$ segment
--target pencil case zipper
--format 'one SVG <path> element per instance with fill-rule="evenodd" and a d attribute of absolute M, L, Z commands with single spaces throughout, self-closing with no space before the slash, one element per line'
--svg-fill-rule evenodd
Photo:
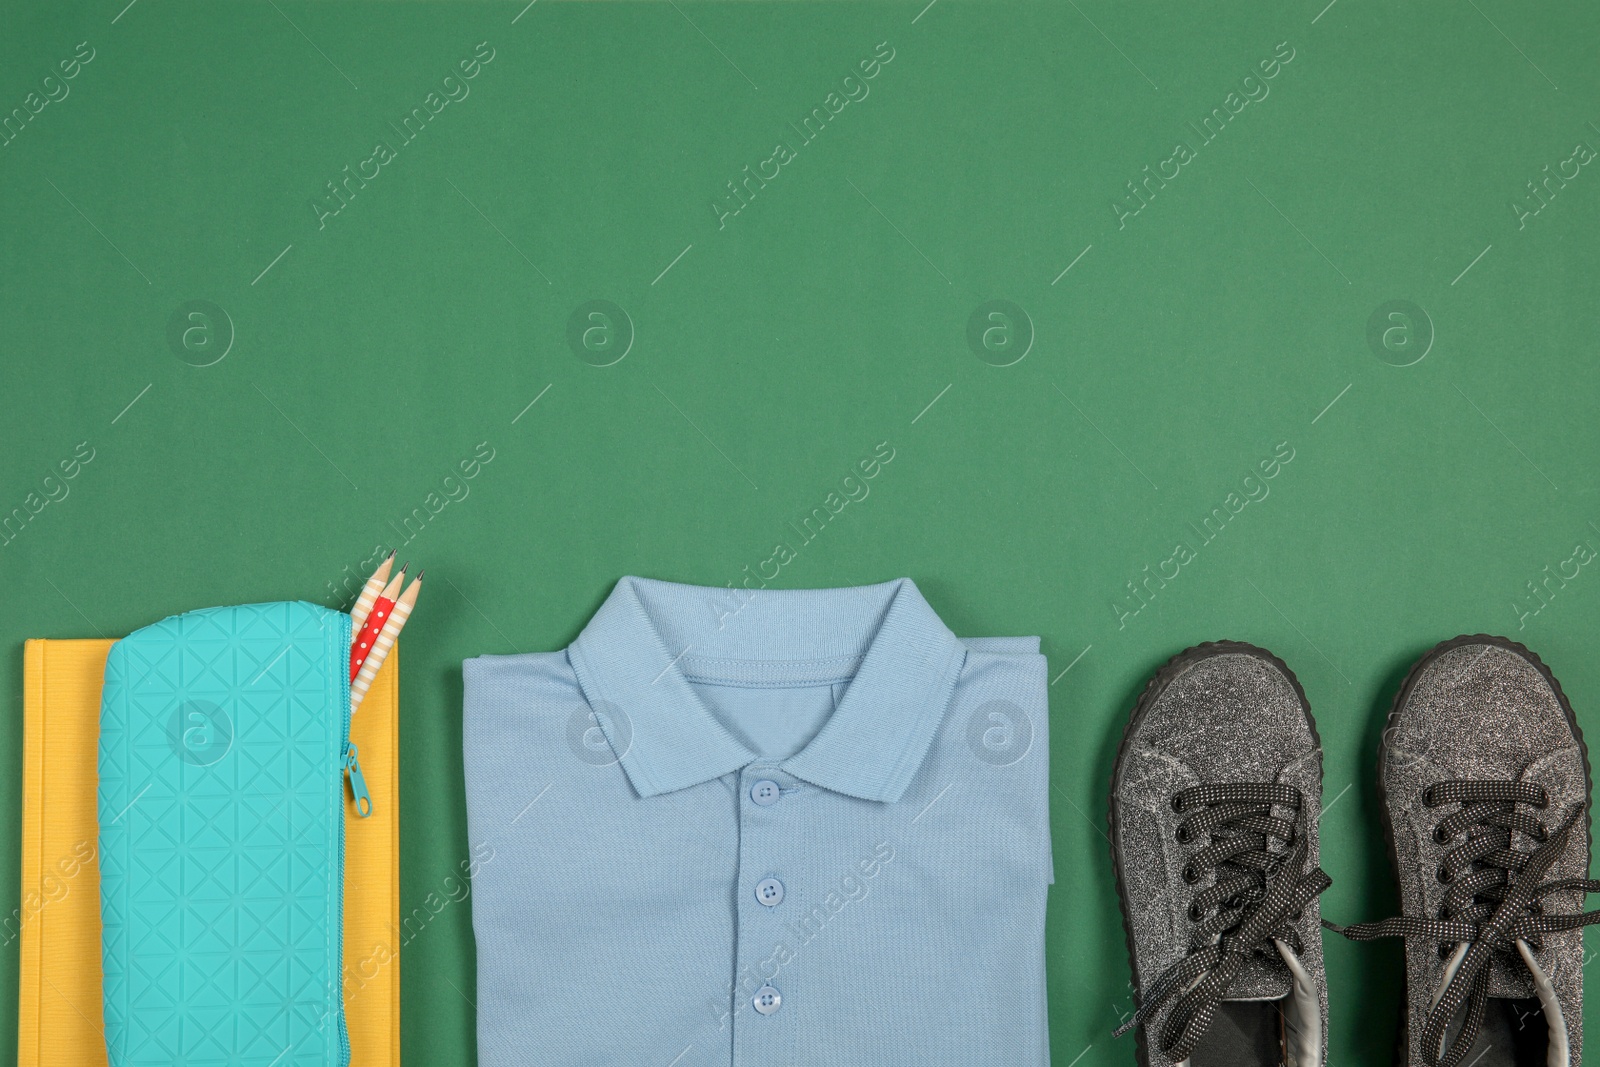
<path fill-rule="evenodd" d="M 366 818 L 372 814 L 373 804 L 360 767 L 357 747 L 351 740 L 350 682 L 347 669 L 337 671 L 341 681 L 337 698 L 342 722 L 342 744 L 339 773 L 342 780 L 338 791 L 335 816 L 338 827 L 338 874 L 337 878 L 335 926 L 337 996 L 339 1005 L 338 1020 L 338 1034 L 342 1067 L 347 1067 L 352 1059 L 344 1001 L 343 964 L 344 881 L 345 875 L 347 815 L 344 802 L 344 786 L 347 781 L 358 817 Z M 341 647 L 348 649 L 351 639 L 351 619 L 347 613 L 343 618 L 342 628 L 344 640 Z"/>

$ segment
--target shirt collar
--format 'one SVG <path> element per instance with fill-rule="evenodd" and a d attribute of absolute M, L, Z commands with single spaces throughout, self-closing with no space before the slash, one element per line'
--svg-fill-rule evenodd
<path fill-rule="evenodd" d="M 760 757 L 722 725 L 686 680 L 684 664 L 716 664 L 719 672 L 769 684 L 806 684 L 832 673 L 841 677 L 855 669 L 837 706 L 810 743 L 776 765 L 801 780 L 864 800 L 896 801 L 919 769 L 948 705 L 965 657 L 965 647 L 936 615 L 909 578 L 863 587 L 820 590 L 716 589 L 625 576 L 568 650 L 580 686 L 638 795 L 648 797 L 708 781 L 744 767 Z"/>

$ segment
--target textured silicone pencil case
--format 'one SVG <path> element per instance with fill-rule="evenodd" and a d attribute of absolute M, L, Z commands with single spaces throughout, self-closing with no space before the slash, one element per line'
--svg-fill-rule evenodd
<path fill-rule="evenodd" d="M 105 1037 L 111 1067 L 167 1067 L 173 1063 L 258 1064 L 279 1067 L 347 1067 L 350 1057 L 341 990 L 345 777 L 358 803 L 371 807 L 349 737 L 349 615 L 303 601 L 201 610 L 171 617 L 115 642 L 107 659 L 102 697 L 98 795 Z"/>

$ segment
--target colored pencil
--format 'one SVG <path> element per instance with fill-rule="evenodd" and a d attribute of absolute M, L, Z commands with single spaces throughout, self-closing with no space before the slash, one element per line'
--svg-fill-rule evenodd
<path fill-rule="evenodd" d="M 352 624 L 352 632 L 358 634 L 365 622 L 378 596 L 388 581 L 395 553 L 392 549 L 389 554 L 382 562 L 365 583 L 351 612 Z"/>
<path fill-rule="evenodd" d="M 398 598 L 389 614 L 351 687 L 351 714 L 357 710 L 368 689 L 394 644 L 400 632 L 416 603 L 424 572 L 419 572 L 417 577 Z"/>
<path fill-rule="evenodd" d="M 356 678 L 363 663 L 368 657 L 382 629 L 388 622 L 405 577 L 407 562 L 378 596 L 360 631 L 352 641 L 350 653 L 350 676 L 352 680 Z"/>

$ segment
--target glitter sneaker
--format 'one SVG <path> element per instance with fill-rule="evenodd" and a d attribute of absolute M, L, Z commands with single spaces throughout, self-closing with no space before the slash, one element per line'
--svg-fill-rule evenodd
<path fill-rule="evenodd" d="M 1323 1067 L 1327 1009 L 1318 896 L 1331 882 L 1318 866 L 1318 823 L 1321 789 L 1321 745 L 1302 689 L 1286 665 L 1265 650 L 1238 642 L 1212 642 L 1182 652 L 1154 674 L 1136 705 L 1117 756 L 1110 802 L 1111 840 L 1138 1008 L 1116 1033 L 1137 1028 L 1140 1067 Z"/>

